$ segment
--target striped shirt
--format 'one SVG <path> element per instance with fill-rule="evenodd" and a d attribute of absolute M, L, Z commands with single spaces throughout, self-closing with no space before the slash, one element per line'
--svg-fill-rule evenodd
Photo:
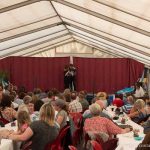
<path fill-rule="evenodd" d="M 129 104 L 127 104 L 123 106 L 122 107 L 123 112 L 127 113 L 128 115 L 131 109 L 132 107 L 133 109 L 133 105 Z"/>

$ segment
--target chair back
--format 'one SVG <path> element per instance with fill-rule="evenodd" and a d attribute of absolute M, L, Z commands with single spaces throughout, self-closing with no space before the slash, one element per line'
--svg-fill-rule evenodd
<path fill-rule="evenodd" d="M 69 114 L 73 121 L 76 128 L 80 128 L 82 124 L 82 120 L 83 118 L 81 113 L 77 112 L 72 112 L 74 113 L 69 113 Z"/>
<path fill-rule="evenodd" d="M 71 145 L 68 146 L 70 150 L 77 150 L 77 148 Z"/>
<path fill-rule="evenodd" d="M 117 148 L 118 144 L 118 138 L 114 138 L 112 139 L 111 139 L 103 143 L 103 146 L 104 150 L 115 150 Z"/>
<path fill-rule="evenodd" d="M 92 140 L 91 143 L 91 144 L 93 148 L 93 150 L 103 150 L 102 146 L 100 145 L 101 144 L 96 141 Z"/>
<path fill-rule="evenodd" d="M 55 150 L 57 149 L 58 150 L 63 150 L 64 144 L 62 144 L 66 141 L 64 141 L 65 139 L 65 135 L 66 137 L 67 132 L 70 128 L 70 126 L 66 126 L 60 130 L 59 134 L 56 139 L 55 139 L 53 143 L 48 144 L 45 149 L 46 150 L 50 150 L 48 149 Z"/>

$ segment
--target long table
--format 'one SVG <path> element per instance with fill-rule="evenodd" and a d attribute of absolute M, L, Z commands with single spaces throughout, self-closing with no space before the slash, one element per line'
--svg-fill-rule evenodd
<path fill-rule="evenodd" d="M 118 148 L 117 146 L 116 150 L 135 150 L 137 146 L 141 143 L 144 138 L 145 134 L 143 132 L 143 127 L 137 124 L 128 118 L 127 115 L 124 114 L 125 118 L 127 119 L 126 123 L 127 125 L 131 125 L 133 128 L 134 129 L 139 129 L 139 136 L 142 137 L 142 140 L 135 140 L 134 135 L 133 137 L 133 133 L 132 131 L 128 133 L 122 134 L 118 134 L 117 136 L 119 139 L 118 144 Z M 115 112 L 111 110 L 111 107 L 107 108 L 107 111 L 109 115 L 113 117 L 115 113 L 113 113 Z M 117 120 L 112 120 L 119 125 L 122 125 L 120 120 L 122 119 L 120 118 Z"/>

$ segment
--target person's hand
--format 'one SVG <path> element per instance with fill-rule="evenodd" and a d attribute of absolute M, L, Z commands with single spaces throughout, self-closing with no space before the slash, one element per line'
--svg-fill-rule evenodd
<path fill-rule="evenodd" d="M 0 134 L 1 138 L 5 138 L 4 139 L 8 138 L 8 137 L 10 133 L 10 131 L 6 129 L 5 129 L 1 131 Z"/>
<path fill-rule="evenodd" d="M 9 132 L 10 134 L 14 133 L 14 130 L 10 130 Z"/>

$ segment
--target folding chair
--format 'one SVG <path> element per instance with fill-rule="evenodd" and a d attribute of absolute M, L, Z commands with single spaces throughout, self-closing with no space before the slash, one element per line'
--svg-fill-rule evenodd
<path fill-rule="evenodd" d="M 103 150 L 102 146 L 101 145 L 101 144 L 96 141 L 92 140 L 91 143 L 91 144 L 93 148 L 93 150 Z"/>
<path fill-rule="evenodd" d="M 54 141 L 53 143 L 49 143 L 46 147 L 45 150 L 64 150 L 64 147 L 65 137 L 67 133 L 67 132 L 70 128 L 70 126 L 66 126 L 68 127 L 65 126 L 65 127 L 61 129 L 61 131 L 60 131 L 58 136 L 57 137 Z"/>

